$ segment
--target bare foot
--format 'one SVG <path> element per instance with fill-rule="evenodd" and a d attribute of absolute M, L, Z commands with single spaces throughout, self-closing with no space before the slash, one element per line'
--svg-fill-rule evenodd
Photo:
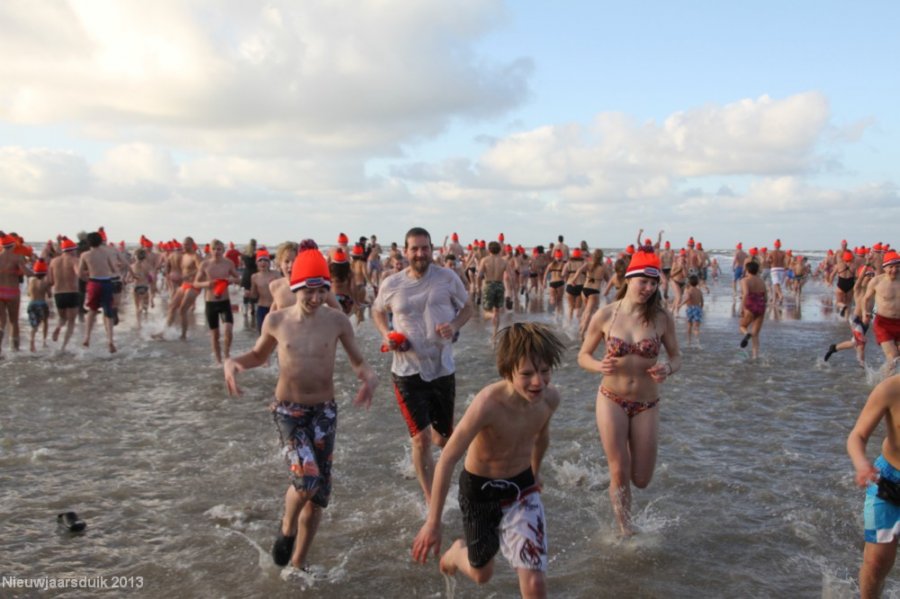
<path fill-rule="evenodd" d="M 82 345 L 84 346 L 82 347 L 89 347 L 89 340 L 85 340 Z"/>
<path fill-rule="evenodd" d="M 52 340 L 57 343 L 61 330 L 60 328 L 57 328 L 53 331 L 52 336 Z"/>
<path fill-rule="evenodd" d="M 113 343 L 109 343 L 108 347 L 109 351 L 109 353 L 115 353 L 118 351 Z"/>

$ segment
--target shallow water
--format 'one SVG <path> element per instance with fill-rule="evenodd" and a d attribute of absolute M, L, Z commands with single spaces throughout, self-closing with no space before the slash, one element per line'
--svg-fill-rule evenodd
<path fill-rule="evenodd" d="M 334 492 L 311 552 L 313 575 L 276 568 L 268 554 L 280 517 L 287 480 L 268 406 L 277 374 L 276 365 L 242 374 L 243 398 L 227 397 L 220 369 L 213 365 L 201 314 L 187 341 L 151 341 L 147 330 L 135 333 L 130 311 L 116 331 L 119 354 L 105 354 L 101 329 L 91 349 L 10 354 L 4 346 L 0 375 L 5 392 L 0 411 L 0 576 L 25 578 L 118 577 L 142 577 L 142 589 L 126 588 L 128 594 L 152 597 L 311 597 L 442 597 L 450 589 L 432 561 L 425 567 L 412 563 L 409 549 L 426 511 L 410 464 L 408 435 L 391 393 L 388 360 L 369 320 L 357 328 L 361 346 L 383 380 L 369 412 L 350 406 L 356 379 L 340 354 L 336 392 L 340 406 Z M 564 399 L 551 424 L 551 443 L 542 473 L 550 550 L 549 590 L 555 597 L 852 597 L 861 556 L 863 493 L 854 486 L 844 441 L 875 381 L 882 354 L 870 341 L 867 372 L 857 366 L 852 351 L 821 361 L 828 344 L 849 338 L 849 328 L 830 311 L 829 291 L 815 283 L 807 287 L 804 301 L 771 315 L 763 328 L 761 358 L 754 362 L 738 347 L 737 316 L 729 282 L 721 282 L 709 295 L 700 349 L 683 348 L 684 368 L 663 387 L 659 460 L 653 483 L 633 497 L 639 536 L 624 542 L 616 539 L 607 491 L 608 473 L 594 422 L 593 406 L 599 379 L 577 367 L 573 329 L 562 327 L 573 347 L 554 376 Z M 476 317 L 465 328 L 457 346 L 457 417 L 480 388 L 496 377 L 487 324 Z M 516 576 L 499 556 L 494 580 L 482 588 L 460 578 L 455 587 L 456 597 L 506 597 L 517 595 Z M 444 548 L 461 533 L 455 483 L 444 516 Z M 57 531 L 55 515 L 73 509 L 87 521 L 87 531 L 75 537 Z M 88 588 L 50 591 L 1 588 L 0 596 L 82 596 L 102 593 Z M 235 352 L 248 350 L 256 335 L 237 321 Z M 900 593 L 900 584 L 889 581 L 887 595 Z M 880 437 L 871 439 L 869 455 L 875 457 Z M 541 311 L 517 318 L 550 319 Z M 678 331 L 683 344 L 684 320 L 678 319 Z"/>

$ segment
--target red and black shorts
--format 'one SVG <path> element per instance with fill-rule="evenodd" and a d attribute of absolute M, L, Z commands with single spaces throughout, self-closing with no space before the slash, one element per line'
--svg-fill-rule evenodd
<path fill-rule="evenodd" d="M 450 436 L 453 430 L 453 423 L 455 396 L 455 373 L 429 381 L 424 381 L 418 374 L 407 376 L 392 375 L 397 401 L 412 438 L 430 426 L 442 436 L 446 438 Z"/>

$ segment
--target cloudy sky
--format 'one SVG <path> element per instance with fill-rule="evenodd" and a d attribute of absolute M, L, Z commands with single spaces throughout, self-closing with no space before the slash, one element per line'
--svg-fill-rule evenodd
<path fill-rule="evenodd" d="M 851 3 L 831 1 L 683 2 L 572 2 L 469 0 L 266 0 L 5 0 L 0 3 L 0 229 L 38 240 L 104 225 L 113 240 L 217 237 L 242 243 L 252 236 L 269 243 L 309 237 L 331 244 L 340 231 L 398 241 L 411 225 L 428 227 L 436 241 L 457 230 L 464 242 L 498 235 L 525 246 L 549 242 L 559 234 L 605 248 L 632 242 L 638 229 L 664 233 L 678 247 L 692 235 L 709 247 L 730 248 L 738 241 L 766 246 L 779 236 L 787 247 L 810 249 L 888 241 L 898 244 L 900 153 L 899 3 L 892 0 Z"/>

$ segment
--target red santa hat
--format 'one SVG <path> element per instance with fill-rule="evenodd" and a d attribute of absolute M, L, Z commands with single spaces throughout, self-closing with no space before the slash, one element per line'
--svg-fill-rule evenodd
<path fill-rule="evenodd" d="M 307 239 L 300 243 L 298 255 L 294 261 L 290 279 L 290 289 L 294 292 L 304 288 L 311 288 L 324 287 L 330 289 L 331 284 L 329 271 L 326 260 L 319 250 L 317 245 L 313 240 Z"/>
<path fill-rule="evenodd" d="M 41 274 L 47 274 L 48 267 L 47 262 L 40 258 L 34 262 L 32 270 L 36 275 Z"/>
<path fill-rule="evenodd" d="M 625 278 L 629 278 L 637 276 L 641 276 L 660 279 L 661 262 L 659 257 L 652 250 L 648 251 L 643 248 L 634 253 L 627 268 Z"/>
<path fill-rule="evenodd" d="M 341 249 L 337 249 L 332 256 L 332 262 L 336 264 L 342 264 L 348 262 L 348 257 L 346 253 Z"/>
<path fill-rule="evenodd" d="M 900 264 L 900 255 L 895 251 L 891 250 L 886 253 L 884 257 L 882 266 L 885 267 Z"/>
<path fill-rule="evenodd" d="M 60 243 L 61 250 L 64 252 L 73 251 L 77 249 L 77 245 L 73 241 L 66 237 L 63 237 Z"/>
<path fill-rule="evenodd" d="M 337 243 L 341 245 L 345 245 L 349 242 L 348 238 L 346 234 L 342 232 L 338 235 Z"/>

